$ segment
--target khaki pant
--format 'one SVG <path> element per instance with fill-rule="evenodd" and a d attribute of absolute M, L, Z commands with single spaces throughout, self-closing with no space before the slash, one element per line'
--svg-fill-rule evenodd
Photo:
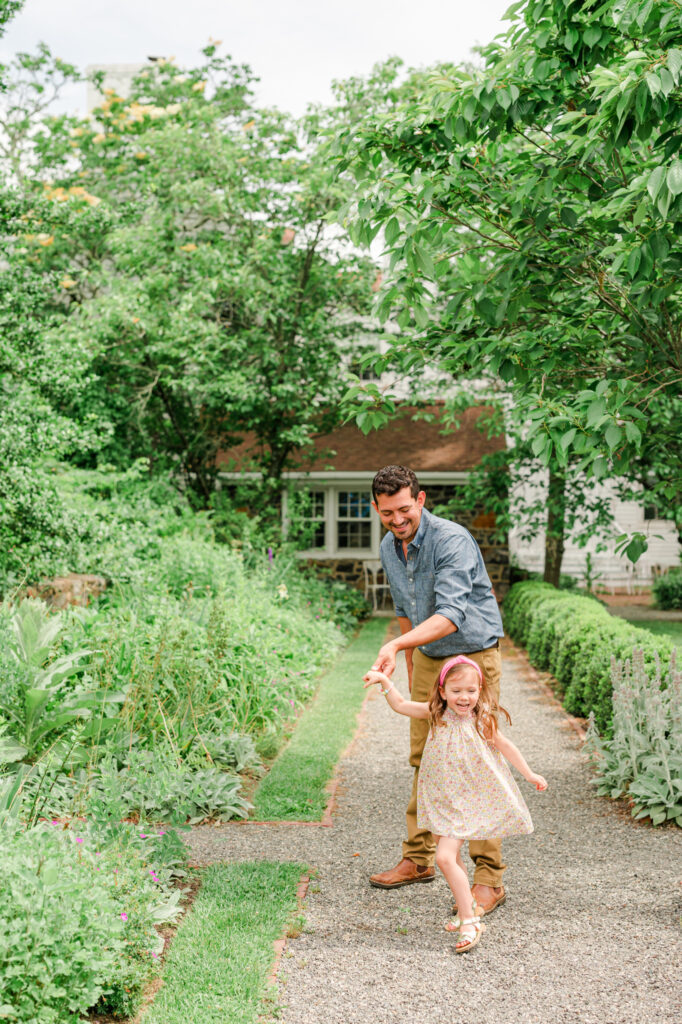
<path fill-rule="evenodd" d="M 415 768 L 412 791 L 406 814 L 408 840 L 403 843 L 403 856 L 420 865 L 433 866 L 435 857 L 435 842 L 430 831 L 417 829 L 417 792 L 420 761 L 430 726 L 429 720 L 410 719 L 410 764 Z M 502 876 L 506 866 L 502 861 L 501 840 L 473 840 L 469 844 L 469 855 L 475 864 L 474 883 L 485 884 L 496 887 L 502 884 Z M 428 701 L 444 664 L 451 656 L 437 659 L 427 656 L 415 648 L 413 655 L 413 670 L 411 699 L 417 701 Z M 478 663 L 495 699 L 499 700 L 501 665 L 499 648 L 492 648 L 466 655 Z"/>

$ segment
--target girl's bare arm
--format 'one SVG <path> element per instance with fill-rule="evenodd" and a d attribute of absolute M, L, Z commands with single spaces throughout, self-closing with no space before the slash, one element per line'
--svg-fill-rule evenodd
<path fill-rule="evenodd" d="M 544 778 L 531 770 L 520 751 L 512 741 L 502 735 L 499 731 L 496 730 L 489 741 L 494 747 L 500 751 L 507 760 L 511 764 L 519 771 L 528 782 L 535 785 L 536 789 L 541 791 L 546 789 L 548 784 Z"/>
<path fill-rule="evenodd" d="M 423 719 L 428 719 L 430 715 L 428 703 L 418 702 L 405 700 L 395 687 L 390 679 L 383 673 L 371 669 L 364 677 L 365 688 L 374 684 L 379 685 L 386 697 L 387 703 L 398 713 L 412 718 Z"/>

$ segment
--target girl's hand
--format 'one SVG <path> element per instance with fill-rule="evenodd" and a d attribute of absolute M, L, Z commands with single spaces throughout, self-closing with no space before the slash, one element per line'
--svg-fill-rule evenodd
<path fill-rule="evenodd" d="M 528 776 L 527 781 L 535 786 L 536 790 L 543 791 L 547 789 L 548 785 L 547 781 L 544 777 L 536 773 L 532 773 Z"/>
<path fill-rule="evenodd" d="M 389 689 L 391 685 L 390 679 L 383 673 L 372 669 L 367 672 L 363 678 L 364 682 L 364 688 L 367 688 L 375 683 L 383 689 Z"/>

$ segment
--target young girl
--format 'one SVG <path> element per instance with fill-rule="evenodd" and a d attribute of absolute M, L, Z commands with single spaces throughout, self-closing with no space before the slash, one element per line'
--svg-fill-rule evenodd
<path fill-rule="evenodd" d="M 446 930 L 460 932 L 454 951 L 462 953 L 472 949 L 479 941 L 483 926 L 476 911 L 461 851 L 464 842 L 473 839 L 488 839 L 533 832 L 533 828 L 529 812 L 506 763 L 504 757 L 539 791 L 547 788 L 546 780 L 531 770 L 516 746 L 499 732 L 496 720 L 501 712 L 511 725 L 509 713 L 496 705 L 489 692 L 480 667 L 471 659 L 459 654 L 444 664 L 429 703 L 404 700 L 384 673 L 371 670 L 364 677 L 365 687 L 377 683 L 393 710 L 408 717 L 430 719 L 431 729 L 422 755 L 418 787 L 418 828 L 432 831 L 437 844 L 436 862 L 447 880 L 457 903 L 458 917 Z"/>

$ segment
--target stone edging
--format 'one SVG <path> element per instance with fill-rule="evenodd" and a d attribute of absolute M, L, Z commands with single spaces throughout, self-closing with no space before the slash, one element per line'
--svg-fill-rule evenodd
<path fill-rule="evenodd" d="M 275 956 L 275 960 L 267 980 L 269 983 L 276 984 L 278 980 L 278 974 L 284 952 L 286 948 L 287 937 L 286 930 L 284 935 L 273 942 Z M 303 902 L 307 895 L 310 882 L 310 875 L 306 874 L 301 877 L 297 890 L 298 910 L 302 910 Z"/>

